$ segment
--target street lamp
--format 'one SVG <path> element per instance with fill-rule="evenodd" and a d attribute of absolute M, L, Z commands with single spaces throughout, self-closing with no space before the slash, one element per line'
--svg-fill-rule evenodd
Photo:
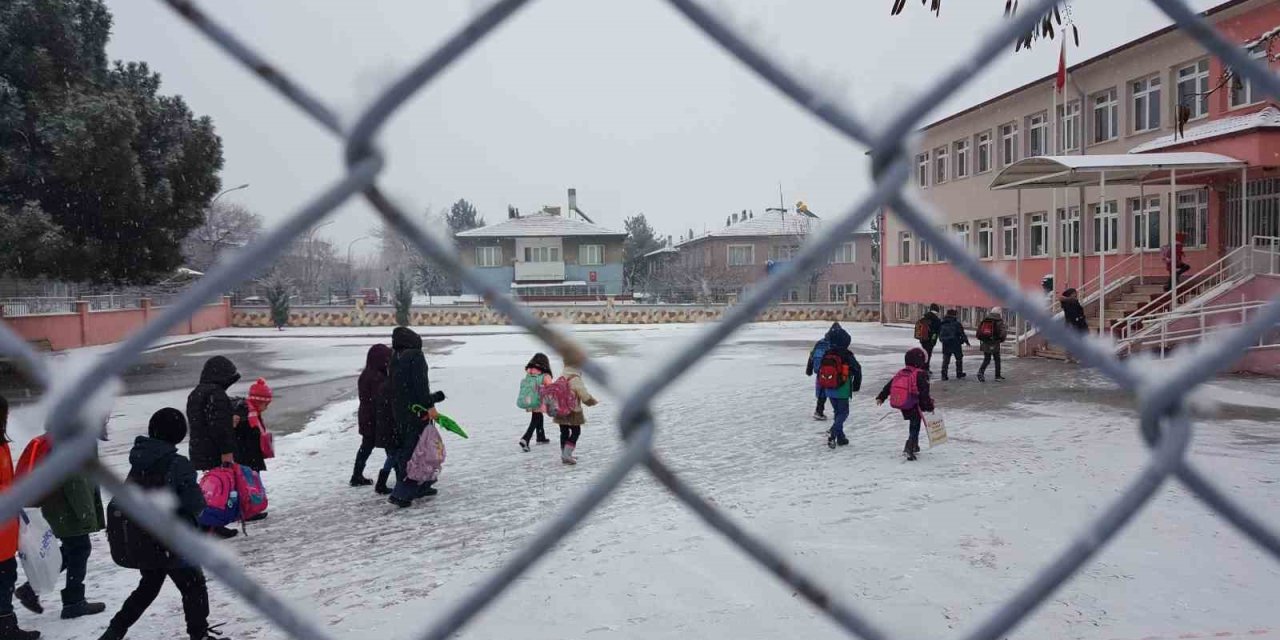
<path fill-rule="evenodd" d="M 215 202 L 221 197 L 226 194 L 231 192 L 248 188 L 250 185 L 247 183 L 234 187 L 224 190 L 216 195 L 210 202 L 210 207 Z"/>
<path fill-rule="evenodd" d="M 350 276 L 348 280 L 347 298 L 350 299 L 351 295 L 350 289 L 353 283 L 355 275 L 355 270 L 352 255 L 352 249 L 355 243 L 371 238 L 367 235 L 356 238 L 351 241 L 348 246 L 347 259 L 348 257 L 347 264 L 350 271 Z"/>

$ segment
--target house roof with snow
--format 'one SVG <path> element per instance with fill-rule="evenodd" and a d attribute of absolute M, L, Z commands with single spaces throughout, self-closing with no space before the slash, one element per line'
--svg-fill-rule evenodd
<path fill-rule="evenodd" d="M 545 213 L 539 213 L 530 215 L 507 219 L 500 223 L 461 232 L 456 235 L 461 238 L 501 238 L 524 237 L 582 237 L 591 236 L 596 237 L 607 236 L 626 237 L 626 232 L 612 230 L 598 225 L 560 215 Z"/>
<path fill-rule="evenodd" d="M 775 210 L 771 210 L 759 215 L 737 221 L 727 226 L 712 230 L 702 235 L 678 242 L 675 246 L 680 247 L 710 239 L 721 238 L 798 237 L 802 237 L 818 230 L 823 222 L 816 217 Z M 855 234 L 870 234 L 869 230 L 859 230 Z"/>
<path fill-rule="evenodd" d="M 1171 134 L 1157 138 L 1136 146 L 1128 152 L 1132 154 L 1145 153 L 1198 142 L 1259 129 L 1280 129 L 1280 110 L 1272 105 L 1264 109 L 1254 113 L 1215 120 L 1193 127 L 1186 128 L 1183 136 Z"/>

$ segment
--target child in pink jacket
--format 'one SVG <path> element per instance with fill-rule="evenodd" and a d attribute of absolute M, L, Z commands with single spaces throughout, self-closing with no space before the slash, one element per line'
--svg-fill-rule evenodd
<path fill-rule="evenodd" d="M 526 452 L 530 451 L 529 442 L 536 432 L 537 443 L 542 444 L 551 443 L 545 434 L 544 425 L 545 404 L 532 409 L 528 409 L 531 415 L 529 426 L 519 443 L 522 450 Z M 542 375 L 541 385 L 549 384 L 553 379 L 549 358 L 544 353 L 536 353 L 526 366 L 526 373 L 530 376 Z"/>

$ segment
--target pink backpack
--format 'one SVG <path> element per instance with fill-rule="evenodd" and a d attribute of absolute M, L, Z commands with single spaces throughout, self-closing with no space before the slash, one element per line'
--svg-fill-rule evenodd
<path fill-rule="evenodd" d="M 905 411 L 916 408 L 919 400 L 918 377 L 920 369 L 908 365 L 895 374 L 891 382 L 889 398 L 891 407 Z"/>
<path fill-rule="evenodd" d="M 445 447 L 438 430 L 434 424 L 428 424 L 421 434 L 410 459 L 407 465 L 407 477 L 416 482 L 433 482 L 437 480 L 445 459 Z"/>
<path fill-rule="evenodd" d="M 540 388 L 540 393 L 549 415 L 555 418 L 562 418 L 567 417 L 580 409 L 580 404 L 577 395 L 573 390 L 568 377 L 562 376 L 552 382 Z"/>
<path fill-rule="evenodd" d="M 198 482 L 207 506 L 198 518 L 200 525 L 215 527 L 225 526 L 240 519 L 239 503 L 236 487 L 236 474 L 231 467 L 221 467 L 208 471 Z"/>
<path fill-rule="evenodd" d="M 235 483 L 239 498 L 241 519 L 248 520 L 267 510 L 268 506 L 267 493 L 258 472 L 246 465 L 236 465 Z"/>

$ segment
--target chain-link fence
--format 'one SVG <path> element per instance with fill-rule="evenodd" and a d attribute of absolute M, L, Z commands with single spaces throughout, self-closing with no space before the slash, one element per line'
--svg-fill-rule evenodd
<path fill-rule="evenodd" d="M 376 180 L 385 162 L 372 140 L 393 113 L 504 21 L 510 19 L 528 0 L 496 0 L 391 86 L 349 127 L 345 127 L 325 101 L 298 84 L 188 0 L 164 0 L 196 28 L 345 143 L 347 174 L 322 191 L 277 229 L 213 269 L 159 317 L 75 379 L 52 390 L 46 429 L 59 443 L 47 460 L 0 497 L 0 520 L 10 519 L 76 469 L 87 468 L 133 517 L 190 560 L 204 566 L 291 637 L 312 640 L 335 638 L 311 617 L 252 580 L 235 561 L 95 460 L 98 426 L 84 410 L 85 399 L 102 392 L 151 343 L 194 312 L 206 300 L 261 272 L 278 252 L 352 196 L 362 195 L 396 231 L 458 280 L 489 298 L 494 306 L 624 401 L 619 418 L 625 449 L 590 488 L 568 505 L 551 523 L 419 638 L 444 639 L 461 628 L 597 507 L 632 472 L 642 467 L 699 517 L 852 635 L 870 640 L 892 637 L 852 603 L 843 601 L 787 561 L 780 549 L 742 528 L 676 474 L 653 449 L 657 429 L 650 408 L 663 391 L 730 334 L 762 311 L 828 258 L 841 240 L 865 225 L 881 207 L 888 207 L 957 269 L 1079 359 L 1136 396 L 1140 413 L 1139 428 L 1152 453 L 1139 475 L 1046 566 L 970 633 L 970 639 L 1002 638 L 1095 555 L 1153 497 L 1167 479 L 1174 477 L 1209 507 L 1279 559 L 1280 538 L 1208 478 L 1186 455 L 1192 429 L 1185 393 L 1223 369 L 1280 320 L 1280 302 L 1271 302 L 1245 324 L 1173 363 L 1159 381 L 1144 378 L 1102 344 L 1068 330 L 1052 320 L 1042 304 L 981 263 L 930 222 L 933 212 L 908 187 L 911 151 L 906 142 L 929 112 L 1031 29 L 1056 3 L 1040 0 L 1004 22 L 972 52 L 883 126 L 873 129 L 866 120 L 824 99 L 819 91 L 785 69 L 694 0 L 667 0 L 688 20 L 795 103 L 855 143 L 870 148 L 875 187 L 830 230 L 756 288 L 720 322 L 701 332 L 688 346 L 627 391 L 612 384 L 609 372 L 588 359 L 576 341 L 538 322 L 529 311 L 467 270 L 448 244 L 421 230 L 380 188 Z M 1149 0 L 1213 53 L 1273 99 L 1280 99 L 1280 78 L 1221 35 L 1180 0 Z M 47 364 L 6 327 L 0 326 L 0 352 L 14 359 L 33 382 L 49 389 L 52 377 Z"/>

